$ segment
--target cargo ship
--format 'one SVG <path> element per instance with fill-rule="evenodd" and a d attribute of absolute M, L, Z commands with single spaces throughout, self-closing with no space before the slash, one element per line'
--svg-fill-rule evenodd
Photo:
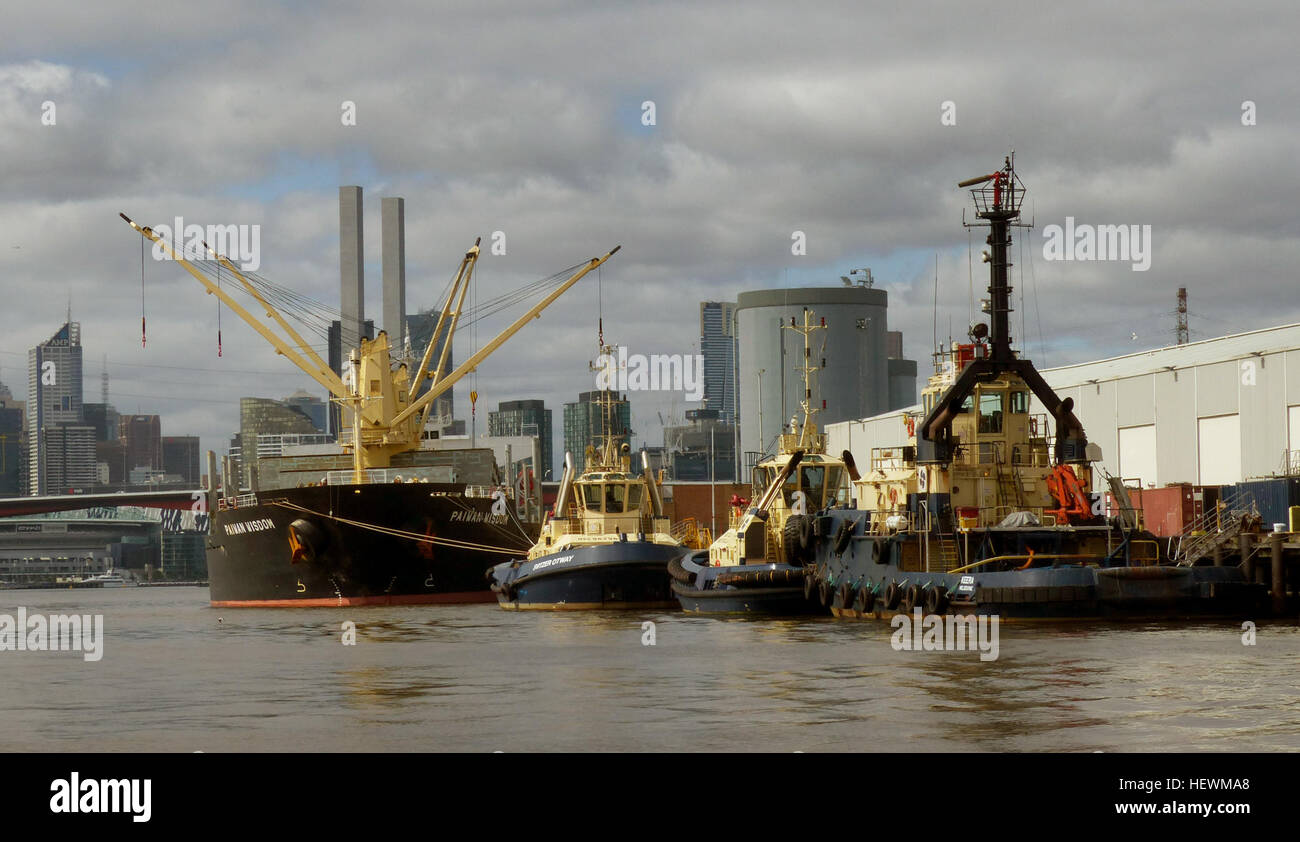
<path fill-rule="evenodd" d="M 588 273 L 605 263 L 619 247 L 536 284 L 552 291 L 453 371 L 447 372 L 449 349 L 479 254 L 479 242 L 467 251 L 454 277 L 429 342 L 416 366 L 393 358 L 384 331 L 352 348 L 342 377 L 327 364 L 268 300 L 285 301 L 284 293 L 205 245 L 209 260 L 191 262 L 178 246 L 122 214 L 122 219 L 181 266 L 284 356 L 326 389 L 352 420 L 334 452 L 294 454 L 259 460 L 250 474 L 251 488 L 241 489 L 227 460 L 221 489 L 211 483 L 206 496 L 211 517 L 207 553 L 211 605 L 226 607 L 336 606 L 491 601 L 484 573 L 492 565 L 528 549 L 537 537 L 537 522 L 521 518 L 489 449 L 440 449 L 423 434 L 434 401 Z M 223 271 L 265 311 L 272 325 L 254 316 L 227 291 L 236 284 L 216 282 Z M 216 475 L 214 455 L 208 454 L 210 484 Z"/>
<path fill-rule="evenodd" d="M 971 325 L 968 342 L 949 343 L 936 353 L 936 371 L 923 391 L 921 417 L 904 416 L 908 445 L 874 449 L 862 474 L 846 454 L 855 493 L 852 505 L 827 507 L 815 516 L 809 597 L 837 617 L 878 618 L 903 613 L 994 615 L 1020 619 L 1242 617 L 1259 608 L 1266 592 L 1238 567 L 1169 558 L 1166 546 L 1143 527 L 1123 484 L 1116 478 L 1104 477 L 1116 510 L 1108 511 L 1104 494 L 1093 491 L 1101 449 L 1088 441 L 1070 398 L 1060 399 L 1028 360 L 1013 350 L 1009 333 L 1010 291 L 1008 276 L 1011 229 L 1017 226 L 1025 190 L 1009 156 L 1000 170 L 959 184 L 972 190 L 976 221 L 967 225 L 988 227 L 989 298 L 985 308 L 989 320 Z M 1047 412 L 1031 415 L 1031 394 Z"/>

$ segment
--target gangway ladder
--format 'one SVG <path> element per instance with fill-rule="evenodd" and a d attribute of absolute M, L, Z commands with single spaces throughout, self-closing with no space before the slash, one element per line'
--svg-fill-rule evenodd
<path fill-rule="evenodd" d="M 1177 548 L 1173 554 L 1180 566 L 1190 566 L 1213 553 L 1214 549 L 1235 541 L 1249 520 L 1258 516 L 1252 492 L 1242 491 L 1237 494 L 1222 498 L 1214 508 L 1204 513 L 1187 525 L 1179 538 Z"/>

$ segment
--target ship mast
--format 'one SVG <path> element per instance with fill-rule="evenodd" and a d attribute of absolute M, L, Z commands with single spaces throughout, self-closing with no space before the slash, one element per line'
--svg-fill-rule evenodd
<path fill-rule="evenodd" d="M 803 415 L 803 423 L 799 429 L 791 431 L 798 436 L 795 448 L 809 452 L 821 453 L 822 449 L 819 445 L 818 428 L 812 417 L 821 409 L 813 404 L 812 387 L 815 373 L 826 366 L 824 357 L 817 364 L 812 356 L 812 334 L 817 331 L 826 329 L 825 318 L 821 316 L 820 323 L 813 323 L 814 314 L 806 306 L 803 310 L 803 322 L 801 326 L 792 315 L 789 326 L 782 324 L 782 328 L 803 335 L 804 355 L 802 365 L 795 366 L 795 370 L 801 372 L 804 387 L 800 405 Z"/>
<path fill-rule="evenodd" d="M 955 457 L 959 444 L 952 431 L 952 421 L 961 410 L 961 405 L 979 383 L 994 380 L 1005 372 L 1021 378 L 1056 422 L 1055 459 L 1057 464 L 1087 462 L 1087 441 L 1081 424 L 1073 412 L 1073 398 L 1060 399 L 1029 360 L 1020 358 L 1012 351 L 1009 327 L 1010 287 L 1008 280 L 1010 228 L 1030 226 L 1018 222 L 1026 188 L 1015 172 L 1013 151 L 1000 170 L 960 182 L 958 188 L 970 188 L 978 222 L 966 223 L 967 227 L 988 225 L 990 232 L 986 240 L 991 251 L 984 252 L 984 260 L 990 264 L 989 299 L 984 309 L 990 316 L 990 356 L 969 362 L 958 374 L 954 382 L 935 402 L 918 428 L 916 462 L 924 464 L 948 465 Z"/>

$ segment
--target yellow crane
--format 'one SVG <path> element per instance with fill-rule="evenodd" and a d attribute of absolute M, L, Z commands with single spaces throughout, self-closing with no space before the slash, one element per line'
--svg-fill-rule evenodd
<path fill-rule="evenodd" d="M 473 369 L 579 280 L 621 250 L 618 245 L 599 258 L 591 258 L 560 285 L 449 374 L 443 374 L 451 343 L 479 251 L 479 240 L 465 254 L 417 370 L 412 377 L 404 364 L 393 370 L 387 334 L 382 331 L 373 340 L 361 339 L 359 348 L 351 350 L 347 380 L 335 373 L 259 292 L 235 264 L 203 243 L 211 257 L 228 270 L 265 310 L 267 316 L 289 336 L 288 341 L 246 309 L 154 231 L 119 214 L 135 231 L 159 246 L 194 277 L 209 293 L 216 296 L 271 344 L 274 349 L 325 388 L 335 400 L 352 408 L 352 439 L 340 443 L 353 454 L 354 482 L 362 483 L 365 469 L 388 467 L 394 454 L 418 449 L 422 430 L 433 401 Z M 431 366 L 433 353 L 443 332 L 447 335 L 436 363 Z M 431 381 L 428 391 L 416 398 L 425 379 Z"/>

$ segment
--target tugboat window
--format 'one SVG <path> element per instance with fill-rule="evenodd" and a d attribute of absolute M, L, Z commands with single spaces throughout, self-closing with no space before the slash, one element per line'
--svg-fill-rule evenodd
<path fill-rule="evenodd" d="M 641 502 L 642 487 L 638 485 L 633 485 L 628 488 L 627 497 L 627 512 L 635 511 L 640 508 Z"/>
<path fill-rule="evenodd" d="M 588 511 L 597 512 L 601 511 L 600 487 L 597 485 L 585 485 L 583 489 L 585 507 Z"/>
<path fill-rule="evenodd" d="M 821 508 L 826 485 L 826 468 L 822 466 L 808 466 L 801 469 L 803 487 L 806 491 L 810 510 Z"/>
<path fill-rule="evenodd" d="M 606 486 L 605 499 L 605 513 L 620 513 L 624 511 L 625 486 L 622 484 L 610 484 Z"/>
<path fill-rule="evenodd" d="M 1029 393 L 1022 391 L 1011 392 L 1011 406 L 1009 411 L 1013 414 L 1027 414 L 1029 410 Z"/>
<path fill-rule="evenodd" d="M 982 393 L 979 398 L 979 416 L 978 429 L 979 433 L 1001 433 L 1005 399 L 1006 395 L 1002 392 L 994 392 L 990 393 Z"/>

